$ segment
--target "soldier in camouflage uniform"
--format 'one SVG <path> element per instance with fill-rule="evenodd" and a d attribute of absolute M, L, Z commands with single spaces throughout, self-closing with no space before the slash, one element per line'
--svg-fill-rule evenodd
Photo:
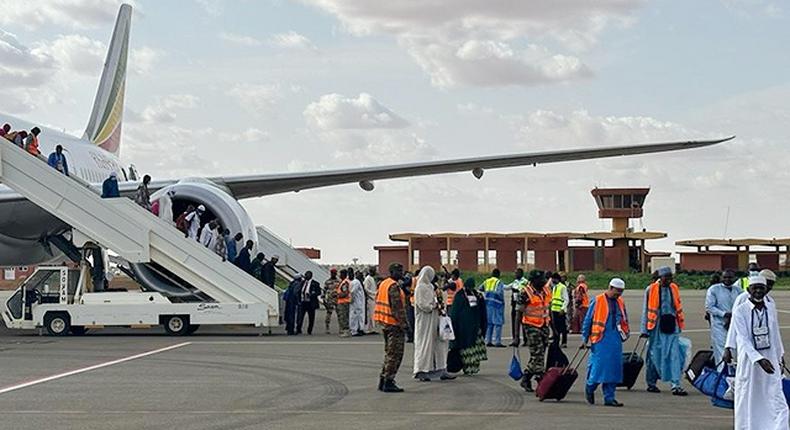
<path fill-rule="evenodd" d="M 522 323 L 526 329 L 526 339 L 530 353 L 530 359 L 524 371 L 521 386 L 528 392 L 533 392 L 532 379 L 536 378 L 539 382 L 545 371 L 545 355 L 549 340 L 550 328 L 549 308 L 552 298 L 551 291 L 548 287 L 542 271 L 530 275 L 529 283 L 523 291 L 523 299 L 525 306 Z"/>
<path fill-rule="evenodd" d="M 348 269 L 342 269 L 340 272 L 340 281 L 336 289 L 337 295 L 337 305 L 336 309 L 338 317 L 339 333 L 339 337 L 349 337 L 350 335 L 349 315 L 350 309 L 350 283 L 351 281 Z"/>
<path fill-rule="evenodd" d="M 376 306 L 374 312 L 374 319 L 382 328 L 385 344 L 385 353 L 383 367 L 380 377 L 378 389 L 384 392 L 402 392 L 403 390 L 396 385 L 394 379 L 403 359 L 405 342 L 405 332 L 407 325 L 405 306 L 405 297 L 400 282 L 403 275 L 403 266 L 398 263 L 394 263 L 389 266 L 390 276 L 380 284 L 376 298 Z"/>
<path fill-rule="evenodd" d="M 326 310 L 325 324 L 326 330 L 326 334 L 330 334 L 330 326 L 332 315 L 336 308 L 337 304 L 337 294 L 336 289 L 339 282 L 337 278 L 337 270 L 333 268 L 330 271 L 330 278 L 325 281 L 324 286 L 322 299 Z"/>

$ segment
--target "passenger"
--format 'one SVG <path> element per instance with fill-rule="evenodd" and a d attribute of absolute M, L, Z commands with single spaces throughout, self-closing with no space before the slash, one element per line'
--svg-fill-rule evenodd
<path fill-rule="evenodd" d="M 487 353 L 483 337 L 487 330 L 486 304 L 483 295 L 476 291 L 476 286 L 474 278 L 468 278 L 464 284 L 464 289 L 456 292 L 453 305 L 450 312 L 455 338 L 449 347 L 461 356 L 463 374 L 472 375 L 479 373 L 481 361 L 487 360 Z"/>
<path fill-rule="evenodd" d="M 198 232 L 200 228 L 201 221 L 201 217 L 205 212 L 206 209 L 204 205 L 201 204 L 195 209 L 188 213 L 185 218 L 188 228 L 186 233 L 189 238 L 194 240 L 198 240 Z"/>
<path fill-rule="evenodd" d="M 225 229 L 226 244 L 227 254 L 227 258 L 229 262 L 234 263 L 237 256 L 237 242 L 243 240 L 243 235 L 239 232 L 233 237 L 230 236 L 230 231 L 227 229 Z"/>
<path fill-rule="evenodd" d="M 352 279 L 350 276 L 350 294 L 351 300 L 349 310 L 350 331 L 352 336 L 361 336 L 365 334 L 365 305 L 366 301 L 364 289 L 362 283 L 359 279 L 360 272 Z"/>
<path fill-rule="evenodd" d="M 403 266 L 398 263 L 394 263 L 389 266 L 390 276 L 382 282 L 378 290 L 374 315 L 375 321 L 381 325 L 384 338 L 385 356 L 377 390 L 390 393 L 401 392 L 404 391 L 396 385 L 395 378 L 402 361 L 405 346 L 404 331 L 407 325 L 405 311 L 405 296 L 402 289 L 398 284 L 403 276 Z"/>
<path fill-rule="evenodd" d="M 705 307 L 707 312 L 710 316 L 710 337 L 713 350 L 715 363 L 719 364 L 722 360 L 728 331 L 731 324 L 733 306 L 737 298 L 742 292 L 736 282 L 735 274 L 733 270 L 728 269 L 723 272 L 722 282 L 709 287 L 706 294 Z"/>
<path fill-rule="evenodd" d="M 262 281 L 262 270 L 264 262 L 265 257 L 264 253 L 259 252 L 251 262 L 250 265 L 250 274 L 257 279 Z"/>
<path fill-rule="evenodd" d="M 577 334 L 581 332 L 581 327 L 590 305 L 589 294 L 589 288 L 587 285 L 585 275 L 581 274 L 577 276 L 577 285 L 573 295 L 574 309 L 573 318 L 571 319 L 570 330 L 571 333 Z"/>
<path fill-rule="evenodd" d="M 283 300 L 285 301 L 284 320 L 286 327 L 286 331 L 288 335 L 296 335 L 295 329 L 300 299 L 300 293 L 303 279 L 301 275 L 297 275 L 290 283 L 283 296 Z"/>
<path fill-rule="evenodd" d="M 39 135 L 41 130 L 37 127 L 33 127 L 30 132 L 27 136 L 24 141 L 24 149 L 29 153 L 36 156 L 40 155 L 38 134 Z"/>
<path fill-rule="evenodd" d="M 102 188 L 102 198 L 115 198 L 120 197 L 119 188 L 117 178 L 117 173 L 113 171 L 110 174 L 108 178 L 103 181 Z"/>
<path fill-rule="evenodd" d="M 168 224 L 175 227 L 175 223 L 173 213 L 173 202 L 172 200 L 175 195 L 175 190 L 170 189 L 165 193 L 157 200 L 159 208 L 158 213 L 159 218 L 163 220 Z"/>
<path fill-rule="evenodd" d="M 450 344 L 439 337 L 439 323 L 440 317 L 446 312 L 443 301 L 439 300 L 442 291 L 434 285 L 433 281 L 436 277 L 434 269 L 430 266 L 425 266 L 420 272 L 417 285 L 414 292 L 415 298 L 415 332 L 414 355 L 414 377 L 423 382 L 429 382 L 433 377 L 443 380 L 455 378 L 447 373 L 447 357 Z"/>
<path fill-rule="evenodd" d="M 734 428 L 741 430 L 788 430 L 788 407 L 783 391 L 783 381 L 784 349 L 778 322 L 778 315 L 774 302 L 767 300 L 767 280 L 761 275 L 749 278 L 748 299 L 734 308 L 733 312 L 732 323 L 736 333 L 734 345 L 738 355 L 735 380 L 734 404 Z"/>
<path fill-rule="evenodd" d="M 11 129 L 11 125 L 7 123 L 5 123 L 1 129 L 0 127 L 0 137 L 5 137 L 6 139 L 9 132 L 10 134 Z"/>
<path fill-rule="evenodd" d="M 225 229 L 219 229 L 217 232 L 215 242 L 213 249 L 214 252 L 221 257 L 222 261 L 225 262 L 227 257 L 226 239 L 224 233 Z"/>
<path fill-rule="evenodd" d="M 49 155 L 48 160 L 48 165 L 54 168 L 65 175 L 65 176 L 69 176 L 67 160 L 63 153 L 63 149 L 61 145 L 57 145 L 54 152 Z"/>
<path fill-rule="evenodd" d="M 245 272 L 250 273 L 250 267 L 251 263 L 250 258 L 250 254 L 254 246 L 254 242 L 251 240 L 247 240 L 245 247 L 240 251 L 235 261 L 235 265 Z"/>
<path fill-rule="evenodd" d="M 307 335 L 312 335 L 315 319 L 315 312 L 319 306 L 318 298 L 321 294 L 321 288 L 319 283 L 313 279 L 313 275 L 311 271 L 306 271 L 304 277 L 300 292 L 300 301 L 297 321 L 296 324 L 296 333 L 301 334 L 305 313 L 308 317 Z"/>
<path fill-rule="evenodd" d="M 680 380 L 685 360 L 680 341 L 680 333 L 686 328 L 679 287 L 673 281 L 673 275 L 671 269 L 665 266 L 658 270 L 659 280 L 646 288 L 645 292 L 641 326 L 641 338 L 649 338 L 647 356 L 645 361 L 646 373 L 647 391 L 653 393 L 660 393 L 660 389 L 656 385 L 659 378 L 671 383 L 672 394 L 676 396 L 685 396 L 689 394 L 681 387 Z"/>
<path fill-rule="evenodd" d="M 339 330 L 339 337 L 350 337 L 349 320 L 349 311 L 351 299 L 350 292 L 350 282 L 348 278 L 348 270 L 342 269 L 340 272 L 340 281 L 336 289 L 337 293 L 337 307 Z"/>
<path fill-rule="evenodd" d="M 175 221 L 176 228 L 183 233 L 187 238 L 189 230 L 189 224 L 190 224 L 187 220 L 187 218 L 195 209 L 194 205 L 190 204 L 186 207 L 188 208 L 178 216 Z"/>
<path fill-rule="evenodd" d="M 208 244 L 208 248 L 213 250 L 216 246 L 216 243 L 221 232 L 222 228 L 218 220 L 213 220 L 213 224 L 210 225 L 211 238 Z"/>
<path fill-rule="evenodd" d="M 13 132 L 9 134 L 14 136 L 12 141 L 19 147 L 23 149 L 25 148 L 25 140 L 28 136 L 28 135 L 27 131 L 21 130 L 23 131 Z"/>
<path fill-rule="evenodd" d="M 375 328 L 375 324 L 373 320 L 373 317 L 375 305 L 375 299 L 377 292 L 378 286 L 375 278 L 376 274 L 376 268 L 373 266 L 369 266 L 368 272 L 363 281 L 363 285 L 366 297 L 366 322 L 367 324 L 366 333 L 376 333 Z"/>
<path fill-rule="evenodd" d="M 727 333 L 725 348 L 723 359 L 726 363 L 730 363 L 734 354 L 737 354 L 737 351 L 733 351 L 735 344 L 735 338 L 737 334 L 737 328 L 732 323 Z M 763 276 L 766 280 L 766 285 L 767 291 L 764 299 L 766 302 L 773 303 L 773 299 L 769 295 L 773 288 L 777 279 L 776 274 L 768 268 L 758 272 L 758 276 Z M 740 294 L 736 299 L 733 306 L 733 310 L 749 299 L 749 293 L 747 291 Z"/>
<path fill-rule="evenodd" d="M 215 220 L 213 220 L 203 226 L 199 238 L 199 242 L 205 247 L 210 248 L 213 242 L 213 238 L 215 227 L 216 227 Z"/>
<path fill-rule="evenodd" d="M 149 211 L 151 211 L 150 193 L 148 185 L 152 178 L 148 175 L 144 175 L 142 183 L 138 187 L 135 194 L 134 201 L 139 205 Z"/>
<path fill-rule="evenodd" d="M 330 277 L 325 281 L 322 299 L 326 310 L 325 325 L 325 333 L 330 335 L 330 326 L 332 315 L 336 310 L 337 304 L 337 287 L 339 283 L 337 269 L 331 267 L 330 272 Z"/>
<path fill-rule="evenodd" d="M 485 280 L 479 289 L 484 293 L 486 305 L 487 325 L 485 340 L 487 347 L 495 347 L 502 348 L 506 347 L 501 343 L 502 327 L 504 324 L 504 285 L 500 279 L 500 270 L 495 268 L 492 272 L 492 276 Z"/>
<path fill-rule="evenodd" d="M 275 283 L 276 265 L 279 260 L 279 255 L 273 255 L 270 260 L 263 265 L 260 278 L 263 283 L 269 286 L 274 287 Z"/>
<path fill-rule="evenodd" d="M 630 333 L 625 305 L 622 296 L 626 283 L 620 278 L 613 278 L 609 284 L 609 290 L 597 296 L 592 306 L 587 313 L 583 322 L 582 337 L 582 348 L 590 344 L 591 354 L 588 364 L 588 371 L 585 391 L 586 399 L 589 404 L 595 404 L 595 392 L 598 386 L 602 385 L 605 406 L 620 407 L 624 405 L 615 399 L 616 386 L 623 381 L 623 344 Z"/>

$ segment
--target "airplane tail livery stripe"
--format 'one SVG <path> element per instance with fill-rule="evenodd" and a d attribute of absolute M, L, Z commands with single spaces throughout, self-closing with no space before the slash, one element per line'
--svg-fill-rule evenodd
<path fill-rule="evenodd" d="M 128 5 L 122 5 L 119 12 L 94 104 L 90 119 L 83 138 L 85 138 L 109 152 L 118 155 L 120 144 L 124 103 L 128 48 L 132 8 Z"/>

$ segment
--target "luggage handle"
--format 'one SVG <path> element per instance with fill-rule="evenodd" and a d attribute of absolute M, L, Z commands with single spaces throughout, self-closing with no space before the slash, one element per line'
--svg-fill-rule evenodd
<path fill-rule="evenodd" d="M 648 340 L 646 338 L 643 344 L 642 343 L 642 348 L 640 353 L 637 355 L 641 358 L 643 358 L 645 352 L 648 344 Z M 637 336 L 637 341 L 634 347 L 632 354 L 636 354 L 640 344 L 641 343 L 643 338 L 640 335 L 638 338 Z"/>
<path fill-rule="evenodd" d="M 586 356 L 588 352 L 589 348 L 585 348 L 582 344 L 576 351 L 573 357 L 570 361 L 568 365 L 563 368 L 562 374 L 566 374 L 572 367 L 574 371 L 577 371 Z M 580 358 L 579 358 L 579 354 L 583 349 L 584 351 Z M 577 363 L 576 361 L 577 357 L 579 359 Z"/>

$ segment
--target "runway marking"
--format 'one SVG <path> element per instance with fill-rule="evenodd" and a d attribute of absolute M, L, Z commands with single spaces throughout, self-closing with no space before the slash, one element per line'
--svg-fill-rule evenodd
<path fill-rule="evenodd" d="M 226 411 L 216 410 L 143 410 L 115 411 L 87 410 L 83 411 L 75 410 L 18 410 L 14 411 L 0 411 L 0 415 L 51 415 L 55 414 L 72 415 L 123 415 L 138 414 L 149 415 L 156 414 L 165 415 L 178 414 L 201 415 L 263 415 L 276 414 L 299 415 L 309 415 L 362 416 L 403 415 L 457 417 L 514 417 L 530 415 L 534 416 L 536 411 L 510 412 L 460 411 L 456 410 L 440 411 L 352 411 L 324 410 L 230 410 Z M 669 414 L 645 414 L 631 415 L 623 413 L 605 413 L 585 412 L 585 417 L 600 418 L 620 418 L 687 419 L 687 417 Z M 694 418 L 732 421 L 732 415 L 695 415 Z"/>
<path fill-rule="evenodd" d="M 278 345 L 381 345 L 384 341 L 371 342 L 373 341 L 294 341 L 246 341 L 242 340 L 236 341 L 193 341 L 189 343 L 196 344 L 220 345 L 255 344 Z"/>
<path fill-rule="evenodd" d="M 156 354 L 190 345 L 193 342 L 186 342 L 162 348 L 102 363 L 45 377 L 5 387 L 0 389 L 0 395 L 13 391 L 39 384 L 98 369 L 122 363 Z"/>

